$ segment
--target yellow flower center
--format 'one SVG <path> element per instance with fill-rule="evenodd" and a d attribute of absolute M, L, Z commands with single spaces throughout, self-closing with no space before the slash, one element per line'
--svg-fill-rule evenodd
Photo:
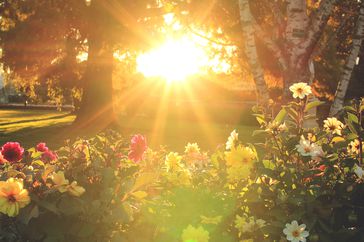
<path fill-rule="evenodd" d="M 304 149 L 305 152 L 307 153 L 311 152 L 311 151 L 310 147 L 307 147 L 307 145 Z"/>
<path fill-rule="evenodd" d="M 7 196 L 8 202 L 13 203 L 17 202 L 16 201 L 16 199 L 14 195 L 14 194 L 10 194 Z"/>
<path fill-rule="evenodd" d="M 300 232 L 297 230 L 296 230 L 292 232 L 293 237 L 297 238 L 298 237 L 300 236 Z"/>
<path fill-rule="evenodd" d="M 244 163 L 249 163 L 249 159 L 247 158 L 243 158 L 242 161 Z"/>

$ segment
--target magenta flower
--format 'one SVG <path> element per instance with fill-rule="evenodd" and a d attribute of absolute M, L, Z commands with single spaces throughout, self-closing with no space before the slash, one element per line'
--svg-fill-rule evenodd
<path fill-rule="evenodd" d="M 142 160 L 144 158 L 144 154 L 148 147 L 147 148 L 147 143 L 146 139 L 143 135 L 137 134 L 132 137 L 130 147 L 129 146 L 130 152 L 129 150 L 128 157 L 129 159 L 135 161 L 133 162 L 138 162 Z"/>
<path fill-rule="evenodd" d="M 50 162 L 57 159 L 58 158 L 57 155 L 53 152 L 49 150 L 45 151 L 41 156 L 41 160 L 45 163 Z"/>
<path fill-rule="evenodd" d="M 36 150 L 40 152 L 44 152 L 48 151 L 48 146 L 47 148 L 46 143 L 42 142 L 40 143 L 36 146 Z"/>
<path fill-rule="evenodd" d="M 22 159 L 23 153 L 24 153 L 24 149 L 22 148 L 18 142 L 7 142 L 7 143 L 3 145 L 1 149 L 1 153 L 4 159 L 5 159 L 11 163 L 17 162 Z"/>

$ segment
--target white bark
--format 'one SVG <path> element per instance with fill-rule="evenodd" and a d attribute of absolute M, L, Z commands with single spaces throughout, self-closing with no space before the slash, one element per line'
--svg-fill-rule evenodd
<path fill-rule="evenodd" d="M 287 7 L 287 24 L 286 33 L 289 69 L 287 71 L 284 76 L 284 93 L 285 97 L 290 96 L 289 86 L 296 82 L 310 82 L 309 60 L 312 59 L 313 51 L 323 33 L 325 27 L 333 9 L 334 3 L 338 0 L 322 0 L 318 9 L 318 10 L 308 18 L 306 0 L 290 0 L 290 1 Z"/>
<path fill-rule="evenodd" d="M 285 99 L 289 98 L 291 95 L 289 88 L 293 83 L 301 81 L 296 77 L 303 77 L 298 72 L 299 69 L 300 73 L 302 68 L 297 66 L 299 56 L 304 52 L 300 47 L 300 43 L 301 43 L 305 40 L 308 22 L 307 9 L 307 5 L 306 0 L 289 0 L 287 7 L 287 21 L 285 33 L 285 50 L 287 58 L 288 67 L 284 74 L 284 95 Z"/>
<path fill-rule="evenodd" d="M 364 35 L 364 1 L 361 2 L 360 13 L 357 21 L 356 28 L 356 32 L 353 38 L 353 46 L 351 51 L 346 61 L 341 79 L 340 78 L 335 96 L 334 101 L 331 107 L 329 115 L 332 116 L 337 114 L 343 107 L 345 98 L 350 81 L 352 74 L 354 68 L 356 64 L 356 60 L 359 54 L 361 46 L 363 41 Z"/>
<path fill-rule="evenodd" d="M 243 33 L 243 37 L 245 53 L 248 59 L 249 64 L 253 75 L 256 87 L 258 102 L 263 103 L 267 103 L 269 98 L 269 94 L 268 90 L 264 76 L 264 72 L 259 60 L 256 46 L 255 33 L 253 25 L 253 17 L 250 11 L 250 6 L 248 0 L 239 0 L 240 18 L 241 26 Z"/>
<path fill-rule="evenodd" d="M 299 44 L 298 49 L 301 49 L 298 53 L 300 60 L 297 65 L 301 65 L 313 57 L 313 52 L 322 35 L 333 10 L 335 3 L 339 0 L 322 0 L 319 7 L 317 11 L 313 12 L 310 17 L 310 23 L 307 27 L 307 35 L 305 41 Z"/>
<path fill-rule="evenodd" d="M 288 2 L 287 9 L 287 19 L 286 34 L 286 38 L 288 45 L 289 48 L 291 49 L 301 43 L 304 38 L 305 38 L 308 21 L 307 10 L 307 5 L 306 0 L 291 0 Z"/>
<path fill-rule="evenodd" d="M 281 50 L 277 44 L 273 39 L 266 35 L 264 31 L 260 26 L 260 25 L 255 22 L 257 21 L 253 21 L 254 23 L 254 29 L 256 33 L 256 35 L 266 46 L 272 53 L 277 60 L 279 64 L 283 71 L 287 70 L 288 67 L 287 62 Z"/>

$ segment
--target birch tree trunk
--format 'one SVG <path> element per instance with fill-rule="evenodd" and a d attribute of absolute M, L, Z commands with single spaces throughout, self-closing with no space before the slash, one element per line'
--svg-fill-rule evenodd
<path fill-rule="evenodd" d="M 363 41 L 364 35 L 364 1 L 362 0 L 360 10 L 360 14 L 359 14 L 356 26 L 356 32 L 353 38 L 353 46 L 351 51 L 347 59 L 342 76 L 338 84 L 333 104 L 332 104 L 329 115 L 332 116 L 336 115 L 343 107 L 345 98 L 350 81 L 352 74 L 354 68 L 356 64 L 356 60 L 359 54 L 361 46 Z"/>
<path fill-rule="evenodd" d="M 304 51 L 299 48 L 299 44 L 303 42 L 306 36 L 307 24 L 308 26 L 307 5 L 306 0 L 289 0 L 287 7 L 287 22 L 285 34 L 286 40 L 286 44 L 285 44 L 288 62 L 288 68 L 284 75 L 284 97 L 290 97 L 289 85 L 290 87 L 294 82 L 299 82 L 296 75 L 297 69 L 301 69 L 296 66 L 300 55 Z"/>
<path fill-rule="evenodd" d="M 256 46 L 255 33 L 253 25 L 253 17 L 250 11 L 250 6 L 248 0 L 239 0 L 240 17 L 241 27 L 242 28 L 245 53 L 248 59 L 248 62 L 255 81 L 258 104 L 259 103 L 263 104 L 268 102 L 269 98 L 269 94 L 268 90 L 264 76 L 264 72 L 259 60 Z"/>
<path fill-rule="evenodd" d="M 333 9 L 334 3 L 338 0 L 322 0 L 317 11 L 310 16 L 307 15 L 307 5 L 306 0 L 290 0 L 287 9 L 286 45 L 288 60 L 288 70 L 283 74 L 284 78 L 284 97 L 290 97 L 289 86 L 296 82 L 309 82 L 311 77 L 309 65 L 310 59 L 312 59 L 313 51 L 324 31 L 325 27 Z"/>

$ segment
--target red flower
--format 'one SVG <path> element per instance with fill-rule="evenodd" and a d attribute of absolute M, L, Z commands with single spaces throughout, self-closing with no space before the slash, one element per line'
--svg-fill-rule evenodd
<path fill-rule="evenodd" d="M 4 158 L 11 163 L 17 162 L 22 159 L 23 153 L 24 153 L 24 149 L 22 148 L 18 142 L 7 142 L 7 143 L 3 145 L 1 149 L 1 153 Z"/>
<path fill-rule="evenodd" d="M 40 152 L 44 152 L 48 151 L 48 146 L 47 148 L 46 143 L 42 143 L 44 142 L 40 143 L 36 146 L 36 150 Z"/>
<path fill-rule="evenodd" d="M 129 159 L 135 161 L 133 162 L 138 162 L 142 160 L 144 158 L 144 154 L 147 149 L 147 143 L 146 139 L 143 135 L 137 134 L 138 135 L 134 135 L 131 140 L 130 149 L 128 156 Z"/>
<path fill-rule="evenodd" d="M 41 156 L 41 160 L 46 163 L 57 159 L 58 158 L 56 154 L 53 152 L 48 150 L 44 152 Z"/>

